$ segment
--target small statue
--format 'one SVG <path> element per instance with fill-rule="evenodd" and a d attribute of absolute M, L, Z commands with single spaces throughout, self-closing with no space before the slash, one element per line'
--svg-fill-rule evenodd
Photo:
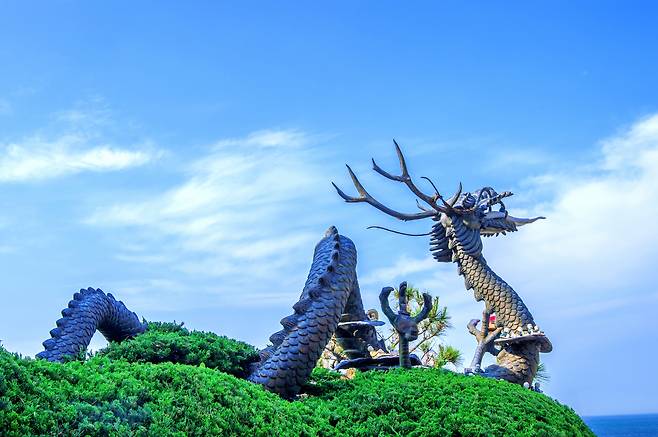
<path fill-rule="evenodd" d="M 399 287 L 399 307 L 398 314 L 393 313 L 388 301 L 389 296 L 394 289 L 390 287 L 383 288 L 379 297 L 383 311 L 398 334 L 399 338 L 399 359 L 400 367 L 407 368 L 411 368 L 411 362 L 409 354 L 409 342 L 417 339 L 419 334 L 418 323 L 427 318 L 432 308 L 432 298 L 428 293 L 423 293 L 423 305 L 421 311 L 416 316 L 411 317 L 408 310 L 408 301 L 406 293 L 407 287 L 407 282 L 402 282 Z"/>

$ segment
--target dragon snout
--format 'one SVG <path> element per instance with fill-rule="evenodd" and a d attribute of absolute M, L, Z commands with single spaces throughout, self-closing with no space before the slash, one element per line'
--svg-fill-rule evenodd
<path fill-rule="evenodd" d="M 480 231 L 481 235 L 488 236 L 497 235 L 501 233 L 504 235 L 508 232 L 514 232 L 518 230 L 518 227 L 531 223 L 546 217 L 524 218 L 519 218 L 509 215 L 506 211 L 502 210 L 503 211 L 492 211 L 485 213 L 481 220 L 481 227 Z"/>

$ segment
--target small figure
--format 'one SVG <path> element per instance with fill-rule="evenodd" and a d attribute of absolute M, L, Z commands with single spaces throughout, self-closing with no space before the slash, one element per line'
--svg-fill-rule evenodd
<path fill-rule="evenodd" d="M 407 286 L 407 282 L 402 282 L 399 287 L 399 308 L 397 316 L 391 309 L 388 300 L 389 295 L 394 290 L 391 286 L 383 288 L 379 297 L 383 312 L 387 317 L 399 336 L 399 357 L 400 367 L 407 368 L 411 368 L 411 361 L 409 355 L 409 342 L 417 339 L 419 334 L 418 323 L 427 317 L 432 308 L 432 298 L 428 293 L 423 293 L 423 298 L 424 302 L 421 311 L 415 317 L 411 317 L 408 311 L 408 302 L 406 292 Z"/>

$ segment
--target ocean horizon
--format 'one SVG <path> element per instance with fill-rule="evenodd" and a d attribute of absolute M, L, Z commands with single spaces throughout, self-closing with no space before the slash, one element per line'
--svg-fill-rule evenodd
<path fill-rule="evenodd" d="M 582 416 L 585 422 L 598 437 L 654 437 L 658 436 L 658 413 L 654 414 L 622 415 L 592 416 Z"/>

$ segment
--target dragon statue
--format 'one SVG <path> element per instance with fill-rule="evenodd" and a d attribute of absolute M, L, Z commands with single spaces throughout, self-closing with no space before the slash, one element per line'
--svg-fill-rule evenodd
<path fill-rule="evenodd" d="M 482 254 L 483 244 L 481 238 L 516 231 L 518 227 L 543 218 L 523 219 L 510 216 L 506 210 L 503 199 L 512 195 L 511 191 L 498 193 L 491 187 L 485 187 L 471 193 L 463 192 L 461 182 L 456 193 L 450 199 L 444 199 L 430 179 L 424 177 L 434 188 L 434 195 L 427 195 L 419 189 L 410 177 L 404 156 L 398 144 L 394 141 L 401 171 L 400 175 L 390 174 L 381 168 L 372 160 L 374 170 L 385 178 L 405 184 L 417 198 L 416 202 L 421 212 L 407 214 L 396 211 L 379 202 L 366 191 L 348 165 L 347 170 L 360 197 L 350 197 L 334 184 L 339 195 L 348 203 L 366 203 L 387 214 L 403 221 L 417 220 L 430 218 L 435 222 L 430 232 L 423 234 L 409 234 L 393 231 L 400 234 L 412 236 L 430 236 L 430 251 L 437 262 L 453 262 L 457 264 L 459 274 L 463 275 L 466 289 L 473 289 L 476 301 L 484 301 L 485 306 L 481 331 L 476 330 L 479 320 L 472 320 L 469 324 L 469 331 L 476 336 L 478 344 L 470 371 L 489 377 L 506 380 L 517 384 L 532 383 L 539 364 L 539 352 L 546 353 L 552 350 L 552 344 L 535 323 L 532 315 L 518 294 L 490 268 Z M 485 351 L 497 356 L 497 363 L 481 371 L 480 366 Z M 496 328 L 489 331 L 489 318 L 493 313 L 496 317 Z M 417 199 L 423 200 L 427 207 L 421 205 Z"/>
<path fill-rule="evenodd" d="M 355 359 L 370 358 L 370 350 L 386 350 L 384 343 L 378 338 L 374 327 L 376 323 L 369 321 L 363 306 L 356 274 L 357 253 L 354 243 L 348 238 L 339 234 L 336 228 L 332 226 L 326 232 L 324 237 L 316 246 L 310 271 L 299 301 L 293 305 L 293 313 L 280 321 L 283 329 L 270 336 L 271 346 L 260 351 L 260 361 L 253 364 L 249 372 L 248 380 L 262 385 L 267 389 L 289 399 L 299 392 L 311 373 L 329 340 L 334 336 L 348 358 Z M 67 356 L 74 356 L 87 348 L 96 330 L 100 331 L 108 341 L 120 341 L 129 339 L 145 331 L 147 326 L 121 302 L 99 289 L 81 289 L 62 312 L 62 317 L 56 323 L 57 327 L 50 331 L 51 338 L 43 342 L 45 350 L 36 357 L 61 363 Z"/>
<path fill-rule="evenodd" d="M 539 361 L 539 352 L 550 352 L 552 344 L 534 322 L 532 315 L 514 290 L 491 270 L 482 255 L 482 237 L 515 231 L 519 226 L 539 219 L 518 219 L 507 215 L 502 199 L 511 195 L 508 191 L 500 194 L 487 187 L 472 193 L 462 193 L 461 187 L 451 199 L 446 200 L 436 191 L 432 197 L 421 192 L 411 180 L 402 152 L 395 143 L 403 175 L 397 176 L 385 172 L 373 161 L 374 170 L 389 179 L 405 183 L 415 195 L 430 207 L 413 214 L 403 214 L 386 207 L 369 195 L 348 165 L 348 171 L 361 197 L 349 197 L 334 184 L 339 195 L 346 201 L 367 203 L 389 215 L 405 221 L 430 218 L 435 222 L 430 233 L 409 235 L 430 235 L 430 249 L 437 262 L 456 262 L 468 288 L 474 290 L 476 300 L 486 302 L 481 330 L 477 329 L 478 320 L 470 321 L 469 330 L 477 337 L 478 345 L 472 365 L 474 373 L 522 384 L 533 380 Z M 357 253 L 354 243 L 331 226 L 316 246 L 309 274 L 298 302 L 293 305 L 293 313 L 280 321 L 283 329 L 270 336 L 271 345 L 260 351 L 260 359 L 248 369 L 248 379 L 288 399 L 298 394 L 333 336 L 348 359 L 335 367 L 340 369 L 361 361 L 367 369 L 396 361 L 397 357 L 388 356 L 379 361 L 370 351 L 386 352 L 386 347 L 374 328 L 383 322 L 370 320 L 364 310 L 356 274 Z M 59 362 L 86 349 L 97 329 L 110 341 L 123 341 L 144 332 L 148 327 L 120 301 L 98 289 L 89 288 L 76 293 L 64 310 L 38 358 Z M 386 301 L 392 289 L 386 286 L 379 297 L 385 313 L 398 331 L 411 342 L 417 334 L 417 324 L 431 308 L 430 295 L 424 296 L 424 309 L 415 318 L 408 315 L 401 286 L 401 312 L 395 315 Z M 480 371 L 480 364 L 485 351 L 497 355 L 497 363 Z M 400 362 L 404 367 L 419 363 L 417 357 L 401 353 Z M 491 314 L 496 314 L 496 326 L 490 331 L 489 323 Z M 496 205 L 500 205 L 498 212 L 491 209 Z"/>

